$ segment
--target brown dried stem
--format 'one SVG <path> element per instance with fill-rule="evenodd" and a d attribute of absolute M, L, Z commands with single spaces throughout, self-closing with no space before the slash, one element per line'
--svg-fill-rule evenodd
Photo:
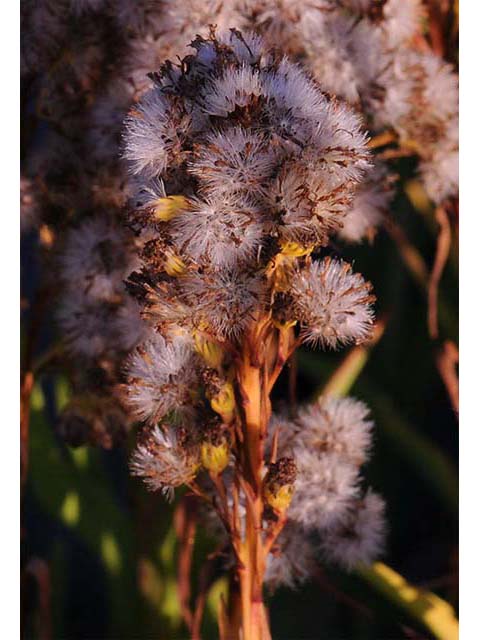
<path fill-rule="evenodd" d="M 430 337 L 434 340 L 438 340 L 439 336 L 438 309 L 438 292 L 441 279 L 450 254 L 452 235 L 451 228 L 447 212 L 442 206 L 436 208 L 435 217 L 439 228 L 435 258 L 428 285 L 428 326 Z M 435 357 L 437 368 L 446 388 L 452 405 L 457 415 L 459 411 L 459 385 L 457 372 L 458 358 L 458 350 L 452 341 L 446 341 L 437 352 Z"/>
<path fill-rule="evenodd" d="M 437 238 L 437 244 L 436 253 L 433 266 L 428 283 L 428 326 L 430 335 L 432 339 L 438 339 L 439 334 L 438 323 L 438 290 L 440 281 L 449 255 L 451 243 L 451 230 L 448 216 L 444 208 L 440 206 L 436 208 L 435 217 L 439 225 L 439 230 Z"/>
<path fill-rule="evenodd" d="M 179 550 L 177 570 L 178 578 L 177 587 L 181 613 L 186 625 L 191 633 L 193 639 L 193 626 L 194 620 L 192 612 L 190 608 L 191 585 L 191 570 L 194 544 L 196 527 L 196 509 L 195 498 L 189 496 L 185 496 L 176 509 L 174 516 L 174 523 L 176 532 L 179 542 Z"/>
<path fill-rule="evenodd" d="M 457 369 L 459 358 L 458 347 L 451 341 L 447 339 L 438 352 L 436 356 L 436 364 L 450 398 L 451 403 L 458 417 L 459 409 L 459 383 Z"/>
<path fill-rule="evenodd" d="M 386 225 L 386 229 L 397 246 L 403 260 L 410 272 L 422 289 L 426 290 L 428 285 L 428 270 L 424 259 L 420 253 L 410 241 L 404 230 L 390 219 Z"/>

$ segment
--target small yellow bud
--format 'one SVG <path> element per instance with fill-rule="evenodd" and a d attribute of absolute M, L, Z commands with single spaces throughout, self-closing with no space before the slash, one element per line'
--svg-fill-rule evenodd
<path fill-rule="evenodd" d="M 290 241 L 285 241 L 281 243 L 281 254 L 292 257 L 300 257 L 308 255 L 313 251 L 313 245 L 307 246 L 303 246 L 296 242 Z"/>
<path fill-rule="evenodd" d="M 402 146 L 408 149 L 410 149 L 416 153 L 421 153 L 422 151 L 421 145 L 415 140 L 413 139 L 405 139 L 403 140 L 402 141 Z"/>
<path fill-rule="evenodd" d="M 265 500 L 274 510 L 282 513 L 286 511 L 291 502 L 294 492 L 294 487 L 291 483 L 287 485 L 283 485 L 277 488 L 269 486 L 265 486 L 264 493 Z"/>
<path fill-rule="evenodd" d="M 266 503 L 279 513 L 285 512 L 290 504 L 294 493 L 294 485 L 296 477 L 296 466 L 293 458 L 285 457 L 279 459 L 276 463 L 270 463 L 269 468 L 264 480 L 263 487 L 263 495 Z"/>
<path fill-rule="evenodd" d="M 225 382 L 218 393 L 210 398 L 210 403 L 213 410 L 223 418 L 224 422 L 228 423 L 232 421 L 234 415 L 235 403 L 235 398 L 233 386 L 230 382 Z"/>
<path fill-rule="evenodd" d="M 160 198 L 155 201 L 154 212 L 154 217 L 160 221 L 169 221 L 186 208 L 187 200 L 184 196 L 178 195 L 174 195 L 163 198 Z"/>
<path fill-rule="evenodd" d="M 223 441 L 221 444 L 217 445 L 207 442 L 203 442 L 201 446 L 201 461 L 204 468 L 215 474 L 220 474 L 227 467 L 229 460 L 229 448 L 227 442 Z"/>
<path fill-rule="evenodd" d="M 217 343 L 204 337 L 201 333 L 194 332 L 194 341 L 195 349 L 203 358 L 209 367 L 219 369 L 223 359 L 223 351 L 220 345 Z"/>
<path fill-rule="evenodd" d="M 164 268 L 166 272 L 169 276 L 176 277 L 184 274 L 186 270 L 186 266 L 182 259 L 178 256 L 173 253 L 169 253 L 166 257 Z"/>
<path fill-rule="evenodd" d="M 296 325 L 297 324 L 297 320 L 288 320 L 284 322 L 281 322 L 280 320 L 273 318 L 273 323 L 276 328 L 280 330 L 283 330 L 288 329 Z"/>

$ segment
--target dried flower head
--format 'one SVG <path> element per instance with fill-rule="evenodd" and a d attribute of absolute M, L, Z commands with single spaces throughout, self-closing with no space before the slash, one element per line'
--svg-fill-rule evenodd
<path fill-rule="evenodd" d="M 385 504 L 382 498 L 369 489 L 364 497 L 352 502 L 347 518 L 336 528 L 331 529 L 322 536 L 320 547 L 321 551 L 331 560 L 351 571 L 358 564 L 363 563 L 367 564 L 373 561 L 383 550 L 385 534 L 385 523 L 384 518 Z"/>
<path fill-rule="evenodd" d="M 353 197 L 355 188 L 369 164 L 365 138 L 358 117 L 345 106 L 330 99 L 295 65 L 270 53 L 257 36 L 245 36 L 232 29 L 230 35 L 196 39 L 192 44 L 196 53 L 179 69 L 167 62 L 154 78 L 156 85 L 135 107 L 126 121 L 125 154 L 135 178 L 135 189 L 153 179 L 162 181 L 166 197 L 180 192 L 191 203 L 163 229 L 165 234 L 171 233 L 178 241 L 184 238 L 181 250 L 201 264 L 232 267 L 235 262 L 255 259 L 257 248 L 268 243 L 269 237 L 306 234 L 316 244 L 324 243 L 329 233 L 338 227 Z"/>
<path fill-rule="evenodd" d="M 179 340 L 169 343 L 159 334 L 154 334 L 133 353 L 128 359 L 125 367 L 127 380 L 125 387 L 125 403 L 136 416 L 141 420 L 155 424 L 172 411 L 178 414 L 191 413 L 195 400 L 196 387 L 199 383 L 196 357 L 190 344 L 184 340 Z"/>
<path fill-rule="evenodd" d="M 371 286 L 361 275 L 352 273 L 351 266 L 344 262 L 326 258 L 319 262 L 311 262 L 303 268 L 295 269 L 291 275 L 290 284 L 291 309 L 292 317 L 300 323 L 305 342 L 331 348 L 353 342 L 358 343 L 370 338 L 373 322 L 372 302 L 376 299 L 370 294 Z"/>
<path fill-rule="evenodd" d="M 182 485 L 190 483 L 194 479 L 199 467 L 199 455 L 198 448 L 189 444 L 182 429 L 163 425 L 162 430 L 157 427 L 146 430 L 142 433 L 136 449 L 132 456 L 130 466 L 132 473 L 143 478 L 148 488 L 153 491 L 160 490 L 169 500 L 173 498 L 174 489 Z"/>
<path fill-rule="evenodd" d="M 389 206 L 394 194 L 392 184 L 394 178 L 382 164 L 376 164 L 372 171 L 367 174 L 366 178 L 358 188 L 351 208 L 343 219 L 343 224 L 337 235 L 343 240 L 352 243 L 357 243 L 367 238 L 372 238 L 375 231 L 387 216 Z"/>
<path fill-rule="evenodd" d="M 57 313 L 57 320 L 66 341 L 68 348 L 73 354 L 89 358 L 93 358 L 103 355 L 112 355 L 121 352 L 126 353 L 135 347 L 142 339 L 146 327 L 141 319 L 139 307 L 135 301 L 126 296 L 109 301 L 96 300 L 91 298 L 83 292 L 76 292 L 68 287 L 62 294 L 61 303 Z"/>
<path fill-rule="evenodd" d="M 294 449 L 293 453 L 297 470 L 294 495 L 288 510 L 288 518 L 303 527 L 306 531 L 327 529 L 336 525 L 345 518 L 352 500 L 358 496 L 358 468 L 336 455 L 331 453 L 325 454 L 310 449 L 302 444 L 298 444 Z"/>
<path fill-rule="evenodd" d="M 369 409 L 364 403 L 353 398 L 338 398 L 331 396 L 323 396 L 318 402 L 301 408 L 292 425 L 295 429 L 294 442 L 302 445 L 319 454 L 334 454 L 354 465 L 360 467 L 367 459 L 371 446 L 373 424 L 369 419 Z"/>
<path fill-rule="evenodd" d="M 67 237 L 60 261 L 61 273 L 66 284 L 83 293 L 91 299 L 101 301 L 114 301 L 124 293 L 123 280 L 139 266 L 135 245 L 132 237 L 128 235 L 125 229 L 106 217 L 98 216 L 87 220 L 79 228 L 71 229 Z"/>
<path fill-rule="evenodd" d="M 291 524 L 287 524 L 278 539 L 278 548 L 273 555 L 268 556 L 265 578 L 265 585 L 272 591 L 281 586 L 292 589 L 306 581 L 315 574 L 316 558 L 315 560 L 316 550 L 308 536 L 302 529 Z"/>

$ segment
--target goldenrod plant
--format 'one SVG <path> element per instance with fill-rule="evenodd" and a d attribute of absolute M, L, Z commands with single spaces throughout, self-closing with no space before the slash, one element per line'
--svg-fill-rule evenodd
<path fill-rule="evenodd" d="M 27 483 L 30 404 L 36 378 L 52 369 L 68 379 L 71 392 L 56 422 L 56 436 L 70 447 L 127 448 L 130 474 L 143 480 L 161 509 L 180 504 L 174 522 L 180 545 L 178 588 L 181 616 L 192 638 L 199 640 L 212 575 L 227 578 L 217 613 L 219 636 L 225 640 L 271 640 L 272 634 L 266 595 L 319 578 L 320 567 L 333 565 L 370 580 L 369 567 L 385 553 L 388 513 L 381 486 L 372 488 L 367 467 L 381 423 L 359 395 L 339 397 L 338 389 L 350 388 L 394 313 L 376 320 L 375 269 L 357 269 L 356 256 L 367 248 L 374 254 L 376 234 L 387 228 L 406 264 L 428 297 L 428 333 L 434 344 L 443 335 L 435 363 L 456 410 L 455 338 L 437 288 L 448 258 L 458 196 L 458 76 L 452 63 L 445 61 L 447 13 L 440 24 L 430 2 L 418 0 L 189 0 L 185 2 L 26 0 L 22 3 L 22 80 L 26 97 L 26 150 L 22 157 L 21 221 L 24 238 L 36 233 L 44 274 L 35 309 L 39 318 L 50 305 L 59 340 L 35 361 L 37 315 L 28 334 L 22 381 L 22 483 Z M 416 192 L 440 228 L 432 273 L 391 214 L 407 171 L 411 173 L 408 193 Z M 332 377 L 311 375 L 325 390 L 296 401 L 297 365 L 306 357 L 327 364 L 333 352 L 352 347 L 341 368 Z M 201 559 L 203 587 L 193 611 L 190 586 L 193 530 L 199 521 L 217 550 Z M 162 589 L 151 587 L 148 601 L 155 601 Z M 142 568 L 152 577 L 156 571 L 143 558 Z"/>

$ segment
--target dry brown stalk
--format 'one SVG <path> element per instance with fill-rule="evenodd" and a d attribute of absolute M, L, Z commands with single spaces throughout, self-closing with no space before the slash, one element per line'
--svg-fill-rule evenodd
<path fill-rule="evenodd" d="M 194 619 L 190 606 L 191 586 L 191 569 L 196 527 L 196 508 L 195 498 L 186 495 L 183 500 L 179 503 L 174 515 L 174 523 L 175 529 L 179 543 L 179 551 L 177 572 L 178 578 L 177 587 L 179 600 L 182 616 L 193 638 L 193 627 Z"/>
<path fill-rule="evenodd" d="M 447 339 L 444 343 L 436 356 L 437 367 L 441 376 L 449 396 L 452 405 L 458 417 L 459 409 L 459 381 L 457 372 L 457 368 L 459 360 L 459 354 L 457 346 L 451 341 Z"/>
<path fill-rule="evenodd" d="M 30 399 L 34 383 L 34 377 L 32 371 L 27 371 L 24 375 L 21 385 L 20 402 L 20 425 L 21 447 L 21 484 L 22 490 L 27 480 L 28 472 L 29 435 L 30 407 Z"/>
<path fill-rule="evenodd" d="M 438 293 L 440 281 L 450 254 L 452 238 L 452 232 L 448 215 L 445 209 L 440 206 L 436 208 L 435 217 L 439 228 L 435 258 L 428 285 L 428 326 L 430 337 L 434 340 L 438 340 L 439 336 L 438 315 Z M 457 372 L 458 358 L 458 349 L 452 341 L 446 340 L 437 352 L 435 357 L 437 368 L 446 388 L 452 405 L 457 415 L 459 411 L 459 385 Z"/>
<path fill-rule="evenodd" d="M 432 339 L 437 339 L 439 335 L 438 322 L 438 287 L 449 255 L 451 243 L 451 229 L 447 213 L 443 207 L 438 206 L 434 215 L 439 226 L 439 230 L 437 238 L 437 247 L 433 267 L 430 276 L 428 286 L 428 326 L 430 335 Z"/>
<path fill-rule="evenodd" d="M 237 453 L 237 461 L 233 494 L 233 506 L 230 513 L 223 486 L 219 486 L 220 479 L 214 482 L 221 501 L 224 518 L 228 518 L 232 534 L 232 542 L 238 557 L 236 569 L 239 591 L 233 590 L 230 595 L 230 602 L 227 610 L 230 614 L 229 628 L 230 637 L 245 640 L 270 640 L 268 617 L 263 601 L 263 582 L 268 554 L 287 520 L 280 515 L 268 531 L 263 531 L 262 520 L 265 506 L 262 490 L 262 480 L 264 472 L 264 450 L 268 424 L 271 414 L 270 391 L 295 347 L 295 338 L 292 329 L 276 329 L 269 316 L 259 317 L 247 337 L 236 365 L 236 376 L 238 391 L 239 409 L 237 417 L 243 437 L 240 449 Z M 241 491 L 245 504 L 245 533 L 241 535 L 238 508 Z M 238 607 L 242 612 L 238 616 Z"/>
<path fill-rule="evenodd" d="M 396 244 L 399 251 L 404 262 L 414 278 L 421 288 L 426 290 L 428 285 L 428 270 L 424 259 L 420 253 L 410 241 L 404 230 L 398 225 L 390 219 L 386 225 L 386 229 Z"/>

